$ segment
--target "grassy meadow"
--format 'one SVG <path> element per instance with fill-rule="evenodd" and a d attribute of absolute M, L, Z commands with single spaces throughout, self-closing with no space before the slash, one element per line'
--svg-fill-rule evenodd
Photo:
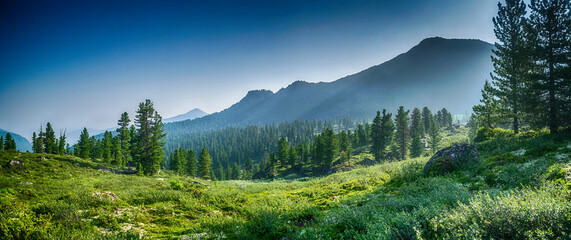
<path fill-rule="evenodd" d="M 548 135 L 542 132 L 526 132 L 516 135 L 508 131 L 490 130 L 479 135 L 481 142 L 477 143 L 480 156 L 478 164 L 463 167 L 443 176 L 437 173 L 423 173 L 423 168 L 429 156 L 396 162 L 388 162 L 368 167 L 354 167 L 350 170 L 316 178 L 281 179 L 258 181 L 206 181 L 176 175 L 164 170 L 156 177 L 116 174 L 102 163 L 70 156 L 11 152 L 0 152 L 0 238 L 7 239 L 351 239 L 571 239 L 571 139 L 568 134 Z M 444 133 L 443 146 L 468 141 L 464 130 L 461 134 Z M 369 156 L 365 148 L 350 161 L 355 162 Z M 22 166 L 9 165 L 12 160 L 22 162 Z"/>

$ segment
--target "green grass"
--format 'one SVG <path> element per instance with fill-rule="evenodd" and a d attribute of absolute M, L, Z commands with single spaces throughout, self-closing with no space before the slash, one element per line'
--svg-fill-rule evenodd
<path fill-rule="evenodd" d="M 428 157 L 385 163 L 367 167 L 349 166 L 352 170 L 314 178 L 213 182 L 179 176 L 164 170 L 157 178 L 115 174 L 97 170 L 107 168 L 104 164 L 69 156 L 44 155 L 0 151 L 0 239 L 194 239 L 218 239 L 405 239 L 569 239 L 571 232 L 571 140 L 564 134 L 554 136 L 533 132 L 516 135 L 512 133 L 499 134 L 477 144 L 481 158 L 479 163 L 456 170 L 444 176 L 430 176 L 421 172 Z M 444 132 L 444 145 L 465 141 L 465 129 L 460 129 L 453 134 Z M 364 150 L 349 161 L 349 165 L 371 156 Z M 7 164 L 12 160 L 22 161 L 24 167 L 14 168 Z"/>

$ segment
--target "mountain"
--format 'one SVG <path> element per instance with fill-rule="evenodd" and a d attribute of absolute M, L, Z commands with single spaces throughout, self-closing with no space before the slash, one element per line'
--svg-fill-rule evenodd
<path fill-rule="evenodd" d="M 8 131 L 1 129 L 0 130 L 0 136 L 4 137 L 5 140 L 5 135 L 8 133 L 10 133 L 13 138 L 14 138 L 16 145 L 17 150 L 23 152 L 29 151 L 32 152 L 32 146 L 30 142 L 25 138 L 18 134 Z"/>
<path fill-rule="evenodd" d="M 463 113 L 470 110 L 473 105 L 477 104 L 481 94 L 480 90 L 492 69 L 490 57 L 493 45 L 480 40 L 458 39 L 447 39 L 436 37 L 425 39 L 405 53 L 401 54 L 386 62 L 331 82 L 310 83 L 302 81 L 297 81 L 275 93 L 268 90 L 253 90 L 237 103 L 222 111 L 198 119 L 166 124 L 167 133 L 187 132 L 231 126 L 251 124 L 261 124 L 297 120 L 324 120 L 348 117 L 355 119 L 372 118 L 378 110 L 385 108 L 390 112 L 396 112 L 397 107 L 401 105 L 408 109 L 427 106 L 434 111 L 445 107 L 453 113 Z"/>
<path fill-rule="evenodd" d="M 163 122 L 166 123 L 181 121 L 186 120 L 190 120 L 202 117 L 209 114 L 205 112 L 200 109 L 196 108 L 191 110 L 186 113 L 182 114 L 169 118 L 163 119 Z"/>

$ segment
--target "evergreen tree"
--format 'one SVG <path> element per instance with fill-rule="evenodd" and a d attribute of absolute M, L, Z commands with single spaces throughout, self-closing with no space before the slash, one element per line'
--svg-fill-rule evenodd
<path fill-rule="evenodd" d="M 56 152 L 57 147 L 55 143 L 56 139 L 55 137 L 55 133 L 50 123 L 48 122 L 46 126 L 45 139 L 45 143 L 44 141 L 45 147 L 45 152 L 51 154 Z"/>
<path fill-rule="evenodd" d="M 193 177 L 196 176 L 197 165 L 196 162 L 196 156 L 194 151 L 193 150 L 189 150 L 187 154 L 187 173 L 188 175 Z"/>
<path fill-rule="evenodd" d="M 42 127 L 40 127 L 40 131 L 37 140 L 37 147 L 36 145 L 37 150 L 36 153 L 42 153 L 43 155 L 44 151 L 45 135 L 45 134 L 42 129 Z"/>
<path fill-rule="evenodd" d="M 124 112 L 118 121 L 118 126 L 120 127 L 115 130 L 118 132 L 118 137 L 120 141 L 120 149 L 121 167 L 125 167 L 128 162 L 130 161 L 131 157 L 131 145 L 130 147 L 131 135 L 129 129 L 129 125 L 131 121 L 129 117 L 127 112 Z"/>
<path fill-rule="evenodd" d="M 37 136 L 35 132 L 33 132 L 32 141 L 32 151 L 35 153 L 37 153 L 36 149 L 37 141 Z M 3 136 L 0 136 L 1 137 L 0 140 L 0 150 L 3 150 Z"/>
<path fill-rule="evenodd" d="M 367 136 L 366 132 L 362 124 L 359 124 L 355 133 L 358 137 L 358 143 L 356 143 L 360 146 L 366 145 L 368 143 Z"/>
<path fill-rule="evenodd" d="M 481 91 L 482 93 L 482 99 L 480 99 L 481 105 L 477 105 L 473 107 L 474 114 L 483 125 L 490 128 L 493 128 L 495 124 L 500 122 L 498 114 L 499 109 L 497 101 L 494 97 L 495 90 L 491 84 L 486 79 L 484 87 Z"/>
<path fill-rule="evenodd" d="M 397 112 L 396 118 L 395 123 L 396 121 L 396 132 L 395 139 L 399 150 L 397 158 L 401 160 L 406 159 L 408 145 L 410 140 L 410 134 L 408 124 L 409 117 L 408 116 L 410 111 L 405 111 L 403 106 L 400 106 Z"/>
<path fill-rule="evenodd" d="M 527 105 L 539 107 L 541 111 L 536 111 L 532 106 L 531 113 L 537 118 L 536 122 L 546 122 L 552 133 L 557 131 L 561 124 L 569 123 L 571 115 L 571 97 L 570 93 L 571 83 L 571 10 L 571 5 L 569 0 L 532 0 L 530 6 L 531 10 L 530 19 L 530 27 L 532 39 L 527 39 L 535 44 L 535 50 L 533 56 L 534 69 L 533 82 L 529 87 L 537 98 L 525 98 Z"/>
<path fill-rule="evenodd" d="M 4 145 L 3 150 L 10 151 L 16 151 L 16 144 L 14 139 L 10 133 L 6 133 L 4 140 Z"/>
<path fill-rule="evenodd" d="M 422 153 L 424 147 L 421 141 L 421 137 L 424 132 L 425 132 L 424 127 L 424 125 L 421 119 L 421 113 L 419 109 L 418 108 L 414 108 L 412 113 L 411 116 L 411 130 L 410 128 L 411 135 L 410 156 L 413 158 L 419 157 Z"/>
<path fill-rule="evenodd" d="M 208 179 L 210 175 L 211 161 L 212 161 L 209 153 L 206 147 L 204 147 L 201 152 L 199 156 L 199 176 L 204 179 Z"/>
<path fill-rule="evenodd" d="M 284 164 L 286 164 L 288 159 L 288 143 L 286 139 L 282 137 L 281 139 L 280 137 L 278 148 L 278 159 Z"/>
<path fill-rule="evenodd" d="M 431 122 L 433 121 L 432 116 L 432 114 L 429 108 L 427 107 L 423 107 L 422 114 L 422 121 L 424 125 L 425 134 L 421 135 L 424 137 L 426 133 L 427 134 L 428 134 L 431 126 Z"/>
<path fill-rule="evenodd" d="M 324 147 L 323 166 L 325 169 L 329 169 L 332 165 L 333 161 L 338 154 L 339 152 L 338 141 L 335 134 L 334 134 L 333 130 L 327 128 L 323 134 Z"/>
<path fill-rule="evenodd" d="M 232 179 L 236 180 L 240 179 L 242 174 L 240 173 L 242 172 L 239 165 L 236 163 L 235 162 L 232 168 L 231 175 L 231 176 Z"/>
<path fill-rule="evenodd" d="M 433 155 L 438 150 L 441 139 L 442 139 L 440 135 L 440 127 L 436 121 L 432 121 L 429 133 L 430 138 L 429 139 L 429 143 L 431 147 Z"/>
<path fill-rule="evenodd" d="M 492 60 L 494 68 L 493 74 L 491 74 L 492 81 L 497 90 L 495 93 L 498 98 L 501 109 L 506 111 L 503 115 L 511 119 L 514 132 L 518 134 L 522 112 L 522 103 L 524 96 L 524 91 L 523 87 L 526 80 L 529 67 L 528 59 L 524 56 L 529 53 L 527 49 L 526 36 L 524 29 L 526 11 L 525 3 L 521 0 L 506 0 L 504 5 L 498 2 L 498 15 L 493 18 L 494 32 L 500 43 L 496 43 L 493 51 Z"/>
<path fill-rule="evenodd" d="M 351 157 L 352 153 L 352 149 L 351 142 L 349 138 L 350 135 L 343 130 L 339 134 L 338 140 L 339 138 L 339 143 L 340 151 L 342 151 L 342 159 L 344 162 L 349 160 Z"/>
<path fill-rule="evenodd" d="M 111 162 L 111 158 L 112 152 L 111 154 L 112 142 L 112 135 L 109 131 L 105 131 L 103 139 L 101 141 L 101 156 L 103 160 L 107 163 L 109 163 Z"/>
<path fill-rule="evenodd" d="M 372 140 L 371 153 L 372 151 L 374 157 L 377 161 L 381 159 L 382 155 L 382 148 L 381 144 L 382 134 L 382 125 L 380 111 L 377 111 L 375 118 L 373 120 L 371 127 L 371 142 Z"/>
<path fill-rule="evenodd" d="M 60 131 L 60 136 L 58 142 L 57 153 L 60 154 L 65 154 L 66 139 L 66 135 L 64 131 L 63 134 Z"/>
<path fill-rule="evenodd" d="M 164 144 L 164 127 L 161 116 L 154 110 L 153 103 L 147 99 L 146 101 L 139 104 L 139 108 L 135 119 L 135 123 L 138 127 L 136 141 L 137 145 L 136 161 L 142 164 L 144 173 L 151 176 L 156 174 L 159 172 L 161 164 L 164 158 L 164 152 L 163 148 Z"/>
<path fill-rule="evenodd" d="M 289 149 L 288 154 L 288 165 L 292 168 L 294 167 L 296 163 L 298 158 L 298 154 L 295 146 L 291 146 Z"/>
<path fill-rule="evenodd" d="M 0 136 L 0 151 L 4 150 L 4 136 Z M 35 134 L 34 135 L 35 137 Z"/>
<path fill-rule="evenodd" d="M 84 128 L 80 134 L 80 138 L 77 145 L 78 152 L 78 156 L 81 158 L 86 159 L 90 157 L 91 155 L 91 148 L 92 150 L 89 134 L 86 128 Z"/>

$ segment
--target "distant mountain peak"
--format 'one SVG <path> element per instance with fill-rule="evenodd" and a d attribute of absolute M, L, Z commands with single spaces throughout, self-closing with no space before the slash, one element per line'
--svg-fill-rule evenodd
<path fill-rule="evenodd" d="M 274 94 L 271 90 L 263 89 L 259 89 L 257 90 L 250 90 L 246 95 L 241 101 L 245 101 L 259 99 L 264 98 L 270 96 Z"/>
<path fill-rule="evenodd" d="M 191 120 L 197 118 L 203 117 L 204 116 L 209 114 L 205 112 L 198 108 L 195 108 L 183 114 L 178 115 L 173 117 L 164 119 L 163 122 L 165 123 L 181 121 L 187 120 Z"/>

